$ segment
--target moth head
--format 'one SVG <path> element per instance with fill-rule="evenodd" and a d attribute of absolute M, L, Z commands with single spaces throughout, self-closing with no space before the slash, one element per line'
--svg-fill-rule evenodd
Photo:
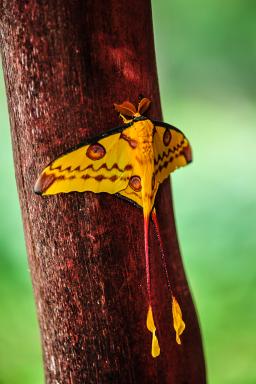
<path fill-rule="evenodd" d="M 115 110 L 119 112 L 121 116 L 125 123 L 131 121 L 135 118 L 140 116 L 148 109 L 151 102 L 149 99 L 142 97 L 139 102 L 138 104 L 138 108 L 136 110 L 136 107 L 132 103 L 128 101 L 124 101 L 123 103 L 119 104 L 114 104 Z"/>

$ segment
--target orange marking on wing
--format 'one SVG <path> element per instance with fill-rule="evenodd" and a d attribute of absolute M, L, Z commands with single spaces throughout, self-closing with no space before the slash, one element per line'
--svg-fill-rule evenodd
<path fill-rule="evenodd" d="M 58 170 L 56 171 L 61 172 L 70 172 L 68 173 L 75 172 L 83 172 L 89 169 L 92 169 L 93 172 L 97 172 L 102 169 L 105 169 L 110 172 L 111 171 L 116 168 L 119 172 L 123 173 L 125 171 L 130 170 L 134 167 L 130 164 L 127 164 L 124 169 L 119 168 L 118 164 L 116 163 L 114 163 L 112 167 L 109 168 L 106 164 L 107 163 L 103 163 L 99 168 L 94 168 L 93 164 L 91 164 L 82 169 L 81 170 L 80 166 L 77 167 L 72 170 L 72 168 L 73 167 L 69 166 L 63 169 L 62 170 L 61 165 L 54 167 L 51 164 L 49 168 L 52 171 Z"/>
<path fill-rule="evenodd" d="M 175 154 L 183 145 L 185 141 L 184 142 L 184 138 L 182 141 L 172 148 L 169 148 L 167 152 L 164 151 L 163 153 L 158 155 L 157 159 L 154 159 L 154 164 L 157 165 L 161 160 L 162 162 L 165 158 L 169 158 L 168 157 L 171 153 Z"/>
<path fill-rule="evenodd" d="M 94 177 L 95 180 L 100 182 L 101 181 L 107 179 L 109 179 L 103 175 L 98 175 Z"/>
<path fill-rule="evenodd" d="M 47 191 L 48 188 L 55 182 L 59 180 L 72 180 L 76 178 L 75 174 L 68 177 L 63 176 L 65 175 L 56 176 L 55 174 L 51 174 L 47 175 L 48 174 L 44 173 L 38 179 L 34 188 L 35 193 L 40 194 L 42 194 Z"/>
<path fill-rule="evenodd" d="M 135 149 L 136 148 L 138 143 L 137 142 L 136 140 L 131 138 L 127 135 L 123 133 L 120 135 L 120 139 L 121 138 L 128 142 L 131 148 Z"/>
<path fill-rule="evenodd" d="M 145 197 L 150 199 L 152 201 L 155 195 L 154 192 L 152 194 L 146 193 L 145 192 Z"/>
<path fill-rule="evenodd" d="M 137 162 L 141 165 L 143 165 L 143 161 L 137 156 L 135 158 Z"/>
<path fill-rule="evenodd" d="M 186 146 L 183 150 L 181 154 L 183 155 L 188 163 L 192 162 L 192 151 L 190 146 L 188 146 L 190 145 Z"/>
<path fill-rule="evenodd" d="M 84 174 L 86 175 L 82 175 L 81 178 L 85 180 L 92 179 L 97 180 L 95 181 L 101 182 L 103 180 L 110 180 L 111 182 L 115 182 L 118 178 L 118 176 L 117 175 L 113 175 L 109 177 L 107 177 L 103 175 L 92 176 L 88 174 Z M 121 177 L 120 180 L 127 180 L 130 178 L 128 177 Z M 59 176 L 58 178 L 55 179 L 59 179 L 63 176 Z M 64 177 L 63 178 L 64 180 Z"/>
<path fill-rule="evenodd" d="M 46 173 L 42 173 L 38 179 L 35 185 L 34 189 L 35 193 L 40 194 L 44 193 L 54 182 L 56 180 L 56 176 L 53 174 L 51 174 L 47 175 Z"/>

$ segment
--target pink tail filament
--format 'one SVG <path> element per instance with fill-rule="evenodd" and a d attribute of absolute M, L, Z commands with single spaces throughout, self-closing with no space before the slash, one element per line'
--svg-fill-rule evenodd
<path fill-rule="evenodd" d="M 178 302 L 173 294 L 168 272 L 166 254 L 165 255 L 162 239 L 160 233 L 159 225 L 158 222 L 155 209 L 153 209 L 152 214 L 152 220 L 153 220 L 156 232 L 160 247 L 160 251 L 161 255 L 162 263 L 166 277 L 168 288 L 170 292 L 172 302 L 171 307 L 172 305 L 173 325 L 174 329 L 176 333 L 176 340 L 177 344 L 181 344 L 181 341 L 180 336 L 183 332 L 185 328 L 185 324 L 182 318 L 182 312 Z"/>
<path fill-rule="evenodd" d="M 144 231 L 145 251 L 145 255 L 146 273 L 147 289 L 149 304 L 147 316 L 147 322 L 146 320 L 147 329 L 152 333 L 151 352 L 152 357 L 158 357 L 160 354 L 160 348 L 156 334 L 156 327 L 154 321 L 153 313 L 152 309 L 151 288 L 150 270 L 149 255 L 148 241 L 149 231 L 149 218 L 148 216 L 144 216 Z"/>
<path fill-rule="evenodd" d="M 149 305 L 151 305 L 151 290 L 150 271 L 149 254 L 148 241 L 149 223 L 149 217 L 145 216 L 144 219 L 144 236 L 145 252 L 145 256 L 146 272 L 147 290 L 149 302 Z"/>
<path fill-rule="evenodd" d="M 168 272 L 167 266 L 167 262 L 166 253 L 165 255 L 162 239 L 160 233 L 159 223 L 158 222 L 155 209 L 153 209 L 152 214 L 152 219 L 155 227 L 156 233 L 159 243 L 162 262 L 163 267 L 167 282 L 167 283 L 171 296 L 173 296 L 172 288 L 171 285 Z"/>

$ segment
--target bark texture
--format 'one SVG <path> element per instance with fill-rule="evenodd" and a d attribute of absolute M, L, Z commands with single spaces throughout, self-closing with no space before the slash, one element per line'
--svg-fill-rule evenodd
<path fill-rule="evenodd" d="M 30 266 L 41 332 L 46 382 L 54 384 L 115 383 L 201 384 L 206 382 L 203 355 L 197 318 L 182 265 L 175 229 L 169 182 L 165 182 L 159 190 L 156 202 L 164 244 L 169 257 L 168 267 L 176 295 L 181 305 L 186 323 L 182 347 L 177 346 L 171 323 L 170 303 L 156 237 L 151 227 L 150 233 L 153 306 L 161 350 L 160 358 L 153 359 L 150 354 L 151 335 L 146 328 L 147 301 L 142 212 L 124 201 L 106 194 L 96 195 L 92 193 L 60 195 L 42 198 L 32 192 L 37 177 L 44 167 L 61 153 L 85 139 L 120 124 L 112 103 L 128 99 L 136 103 L 139 93 L 153 100 L 150 116 L 161 120 L 161 112 L 155 59 L 150 0 L 118 0 L 71 0 L 67 1 L 35 0 L 0 0 L 1 48 L 8 98 L 17 181 Z"/>

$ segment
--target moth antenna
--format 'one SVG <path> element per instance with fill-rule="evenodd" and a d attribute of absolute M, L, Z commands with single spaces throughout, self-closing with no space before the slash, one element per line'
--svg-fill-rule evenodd
<path fill-rule="evenodd" d="M 172 287 L 170 281 L 169 275 L 167 267 L 167 258 L 164 249 L 162 239 L 160 233 L 159 223 L 158 222 L 155 208 L 154 208 L 151 215 L 155 228 L 156 233 L 159 243 L 162 262 L 163 267 L 166 277 L 168 288 L 171 296 L 172 304 L 171 302 L 173 321 L 173 326 L 176 333 L 176 341 L 180 346 L 181 342 L 180 335 L 182 334 L 185 328 L 185 324 L 182 318 L 182 312 L 178 302 L 173 293 Z"/>
<path fill-rule="evenodd" d="M 143 113 L 147 111 L 151 103 L 151 101 L 147 98 L 143 98 L 139 101 L 138 108 L 138 113 L 142 115 Z"/>

